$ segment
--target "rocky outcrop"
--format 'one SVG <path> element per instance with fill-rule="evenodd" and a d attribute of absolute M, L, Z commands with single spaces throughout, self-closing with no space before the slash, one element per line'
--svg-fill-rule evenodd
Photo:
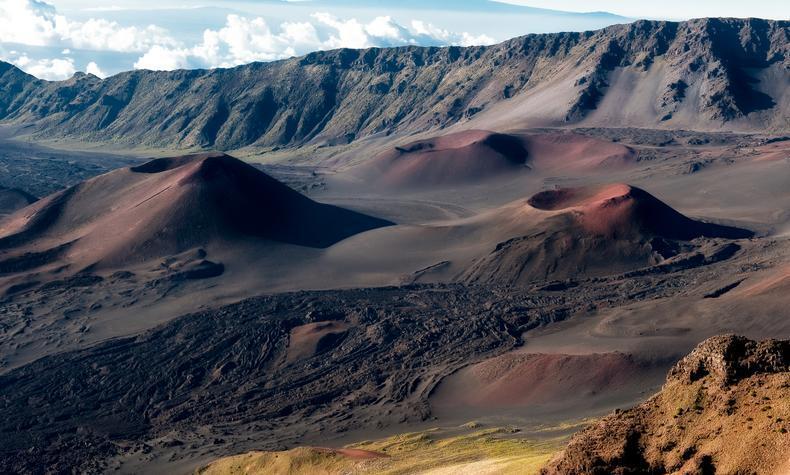
<path fill-rule="evenodd" d="M 730 335 L 713 337 L 700 344 L 694 351 L 675 365 L 660 393 L 637 407 L 624 411 L 616 411 L 573 437 L 567 448 L 541 472 L 545 475 L 599 474 L 742 473 L 780 474 L 788 468 L 787 455 L 790 451 L 789 417 L 790 413 L 790 340 L 769 340 L 758 342 Z"/>
<path fill-rule="evenodd" d="M 719 383 L 723 388 L 736 384 L 741 380 L 760 374 L 769 374 L 790 372 L 790 340 L 769 340 L 757 342 L 738 336 L 716 336 L 705 341 L 673 367 L 668 376 L 668 380 L 683 383 L 691 383 L 705 377 Z"/>
<path fill-rule="evenodd" d="M 474 119 L 479 114 L 493 109 L 509 111 L 510 104 L 547 94 L 542 99 L 556 105 L 550 113 L 536 112 L 545 124 L 584 121 L 610 92 L 611 74 L 619 70 L 658 75 L 656 96 L 651 98 L 643 125 L 661 126 L 681 111 L 686 125 L 707 129 L 725 128 L 740 119 L 739 127 L 787 129 L 787 95 L 783 93 L 790 74 L 788 22 L 751 19 L 702 19 L 679 23 L 644 20 L 591 32 L 528 35 L 488 47 L 410 47 L 316 52 L 303 57 L 268 63 L 257 63 L 226 69 L 161 72 L 129 71 L 103 80 L 83 73 L 63 82 L 40 81 L 5 63 L 0 66 L 0 121 L 35 125 L 40 136 L 174 148 L 212 148 L 228 150 L 250 145 L 265 147 L 301 146 L 307 143 L 337 144 L 380 133 L 420 131 Z M 605 125 L 617 124 L 618 118 L 632 125 L 633 118 L 618 110 L 619 117 L 607 117 Z"/>

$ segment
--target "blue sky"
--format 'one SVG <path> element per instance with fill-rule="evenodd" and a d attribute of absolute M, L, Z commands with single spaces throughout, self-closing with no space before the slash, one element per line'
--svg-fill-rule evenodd
<path fill-rule="evenodd" d="M 57 80 L 68 78 L 76 71 L 86 71 L 102 77 L 125 70 L 228 67 L 253 61 L 271 61 L 323 49 L 408 45 L 473 45 L 494 43 L 523 34 L 597 29 L 615 23 L 624 23 L 636 18 L 681 19 L 704 16 L 750 16 L 781 19 L 790 18 L 790 1 L 670 0 L 652 1 L 600 0 L 366 0 L 213 0 L 112 0 L 99 2 L 80 0 L 0 0 L 0 57 L 41 78 Z"/>
<path fill-rule="evenodd" d="M 610 12 L 630 17 L 672 19 L 680 20 L 694 18 L 715 16 L 720 17 L 753 17 L 790 20 L 790 2 L 786 0 L 670 0 L 650 1 L 638 0 L 634 1 L 622 0 L 502 0 L 508 3 L 517 4 L 575 12 L 582 12 L 594 10 Z"/>

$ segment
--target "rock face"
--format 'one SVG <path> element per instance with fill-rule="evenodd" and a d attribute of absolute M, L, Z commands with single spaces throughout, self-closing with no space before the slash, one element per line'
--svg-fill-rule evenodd
<path fill-rule="evenodd" d="M 567 448 L 543 470 L 542 474 L 579 474 L 750 473 L 773 474 L 785 473 L 789 467 L 790 439 L 788 419 L 790 412 L 790 340 L 770 340 L 758 342 L 737 336 L 718 336 L 706 340 L 672 369 L 660 393 L 637 407 L 610 415 L 573 437 Z"/>
<path fill-rule="evenodd" d="M 790 73 L 788 22 L 751 19 L 700 19 L 681 23 L 641 21 L 591 32 L 527 35 L 491 47 L 415 47 L 317 52 L 303 57 L 270 63 L 255 63 L 230 69 L 160 72 L 130 71 L 103 80 L 83 73 L 63 82 L 40 81 L 5 63 L 0 64 L 0 121 L 35 124 L 40 135 L 129 144 L 179 148 L 208 147 L 228 150 L 245 146 L 297 146 L 308 143 L 344 143 L 376 133 L 407 132 L 453 124 L 492 109 L 518 121 L 532 118 L 548 125 L 585 120 L 611 95 L 618 105 L 597 120 L 607 125 L 669 126 L 702 129 L 734 128 L 787 130 L 788 105 L 787 86 Z M 619 79 L 657 85 L 646 90 L 619 86 Z"/>
<path fill-rule="evenodd" d="M 703 378 L 708 378 L 724 387 L 735 385 L 740 381 L 759 374 L 785 373 L 790 371 L 790 340 L 770 340 L 759 342 L 755 342 L 743 337 L 731 336 L 719 336 L 707 340 L 697 347 L 694 351 L 679 362 L 673 367 L 668 376 L 668 380 L 688 383 L 692 383 Z"/>

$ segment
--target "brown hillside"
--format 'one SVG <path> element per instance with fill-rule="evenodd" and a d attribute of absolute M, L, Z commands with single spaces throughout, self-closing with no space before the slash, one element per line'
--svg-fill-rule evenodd
<path fill-rule="evenodd" d="M 471 130 L 414 142 L 394 148 L 376 157 L 369 163 L 362 164 L 360 172 L 371 182 L 390 187 L 429 187 L 462 183 L 470 183 L 524 168 L 528 159 L 528 154 L 523 140 L 516 136 L 479 130 Z"/>
<path fill-rule="evenodd" d="M 68 255 L 67 260 L 86 266 L 92 265 L 109 266 L 132 263 L 175 254 L 200 246 L 223 245 L 240 240 L 257 239 L 263 242 L 280 242 L 294 245 L 323 248 L 354 234 L 391 223 L 351 211 L 313 201 L 244 162 L 223 154 L 202 154 L 173 158 L 156 159 L 142 165 L 105 174 L 48 197 L 14 214 L 0 224 L 0 261 L 9 261 L 30 254 Z"/>
<path fill-rule="evenodd" d="M 566 449 L 543 470 L 544 475 L 696 473 L 700 474 L 735 473 L 786 474 L 790 463 L 790 340 L 769 340 L 758 342 L 735 336 L 719 336 L 706 340 L 672 369 L 662 390 L 651 399 L 632 409 L 616 412 L 574 436 Z"/>
<path fill-rule="evenodd" d="M 535 225 L 531 233 L 501 242 L 487 255 L 477 260 L 463 275 L 462 280 L 475 283 L 523 284 L 542 279 L 563 279 L 584 276 L 609 275 L 655 265 L 697 265 L 727 257 L 739 249 L 736 244 L 724 247 L 691 241 L 697 238 L 714 238 L 737 239 L 750 237 L 753 233 L 747 230 L 698 221 L 686 217 L 643 190 L 623 184 L 616 184 L 597 187 L 565 188 L 540 192 L 527 200 L 525 206 L 543 220 Z"/>

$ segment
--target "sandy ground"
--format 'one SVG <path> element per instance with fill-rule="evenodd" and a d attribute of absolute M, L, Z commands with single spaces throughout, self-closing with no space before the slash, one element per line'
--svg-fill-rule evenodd
<path fill-rule="evenodd" d="M 778 141 L 762 145 L 765 140 L 748 136 L 685 133 L 669 134 L 674 143 L 660 147 L 667 139 L 667 132 L 644 133 L 631 129 L 607 131 L 620 147 L 636 150 L 634 161 L 601 171 L 575 168 L 572 172 L 554 175 L 552 170 L 523 170 L 479 184 L 413 189 L 406 194 L 393 190 L 370 190 L 350 172 L 327 177 L 326 184 L 309 193 L 315 199 L 394 221 L 398 225 L 355 235 L 324 250 L 279 244 L 262 250 L 253 244 L 232 249 L 207 247 L 208 259 L 225 264 L 223 278 L 177 284 L 163 282 L 158 263 L 127 269 L 137 274 L 131 279 L 106 279 L 94 288 L 68 285 L 55 295 L 21 294 L 4 302 L 8 317 L 3 324 L 8 350 L 1 356 L 10 367 L 46 354 L 150 328 L 180 314 L 258 294 L 301 289 L 319 289 L 398 284 L 418 278 L 420 282 L 444 281 L 456 277 L 470 262 L 504 240 L 530 232 L 534 224 L 529 215 L 503 215 L 511 207 L 540 190 L 557 186 L 620 182 L 638 185 L 687 216 L 708 218 L 753 229 L 766 238 L 766 246 L 790 232 L 790 192 L 786 185 L 790 180 L 790 141 Z M 578 157 L 572 153 L 594 150 L 599 158 L 612 154 L 612 147 L 581 140 L 590 130 L 572 135 L 565 159 L 588 164 L 589 156 Z M 557 130 L 545 135 L 533 135 L 532 142 L 557 152 Z M 11 276 L 1 277 L 8 287 L 39 278 Z M 146 318 L 129 319 L 124 316 L 130 306 Z M 295 183 L 314 177 L 290 174 Z M 551 162 L 550 155 L 537 155 L 537 162 Z M 24 314 L 24 324 L 15 316 Z"/>
<path fill-rule="evenodd" d="M 764 137 L 727 134 L 670 133 L 620 129 L 614 130 L 580 130 L 568 138 L 569 149 L 561 153 L 557 130 L 508 131 L 533 136 L 535 163 L 479 183 L 410 186 L 408 191 L 370 186 L 350 166 L 318 176 L 284 167 L 275 170 L 313 199 L 393 222 L 397 225 L 360 233 L 322 249 L 282 243 L 239 241 L 232 247 L 216 244 L 204 246 L 205 259 L 224 264 L 222 276 L 187 281 L 172 278 L 182 265 L 164 258 L 91 273 L 89 278 L 72 273 L 5 273 L 0 276 L 0 373 L 8 374 L 47 355 L 87 348 L 169 323 L 185 313 L 208 310 L 253 296 L 299 290 L 442 284 L 457 280 L 468 266 L 506 240 L 531 233 L 544 222 L 522 205 L 532 194 L 557 187 L 625 183 L 638 186 L 686 216 L 754 230 L 757 237 L 737 240 L 739 251 L 723 261 L 675 271 L 648 271 L 641 275 L 582 276 L 565 291 L 540 290 L 547 282 L 527 282 L 514 291 L 552 300 L 544 306 L 554 317 L 524 330 L 521 344 L 495 354 L 479 353 L 430 373 L 436 391 L 419 388 L 438 423 L 462 423 L 473 419 L 529 425 L 600 415 L 643 399 L 658 387 L 668 366 L 705 337 L 733 331 L 754 338 L 790 335 L 787 303 L 790 238 L 790 140 L 768 142 Z M 208 449 L 156 448 L 154 460 L 142 452 L 127 456 L 122 465 L 128 472 L 152 466 L 184 473 L 216 456 L 251 448 L 247 438 L 265 438 L 266 430 L 246 432 L 239 426 L 221 443 Z M 288 330 L 290 350 L 283 348 L 282 359 L 290 364 L 314 364 L 323 345 L 367 329 L 345 317 L 333 324 L 310 318 Z M 337 446 L 391 431 L 402 432 L 430 422 L 412 421 L 397 424 L 394 417 L 384 426 L 312 434 L 313 443 Z M 193 431 L 196 445 L 221 437 L 212 422 Z M 306 435 L 277 442 L 277 447 L 298 445 L 312 438 Z M 529 303 L 529 317 L 540 322 L 540 300 Z M 693 244 L 704 250 L 725 244 L 715 240 Z M 312 426 L 281 419 L 300 427 L 299 434 L 309 434 Z M 490 302 L 476 301 L 469 310 L 485 309 Z M 572 294 L 576 300 L 566 308 L 559 301 Z M 579 398 L 564 397 L 579 385 Z M 520 305 L 514 302 L 508 313 L 516 315 Z M 586 135 L 596 135 L 595 142 L 584 141 Z M 338 165 L 352 163 L 339 155 Z"/>

